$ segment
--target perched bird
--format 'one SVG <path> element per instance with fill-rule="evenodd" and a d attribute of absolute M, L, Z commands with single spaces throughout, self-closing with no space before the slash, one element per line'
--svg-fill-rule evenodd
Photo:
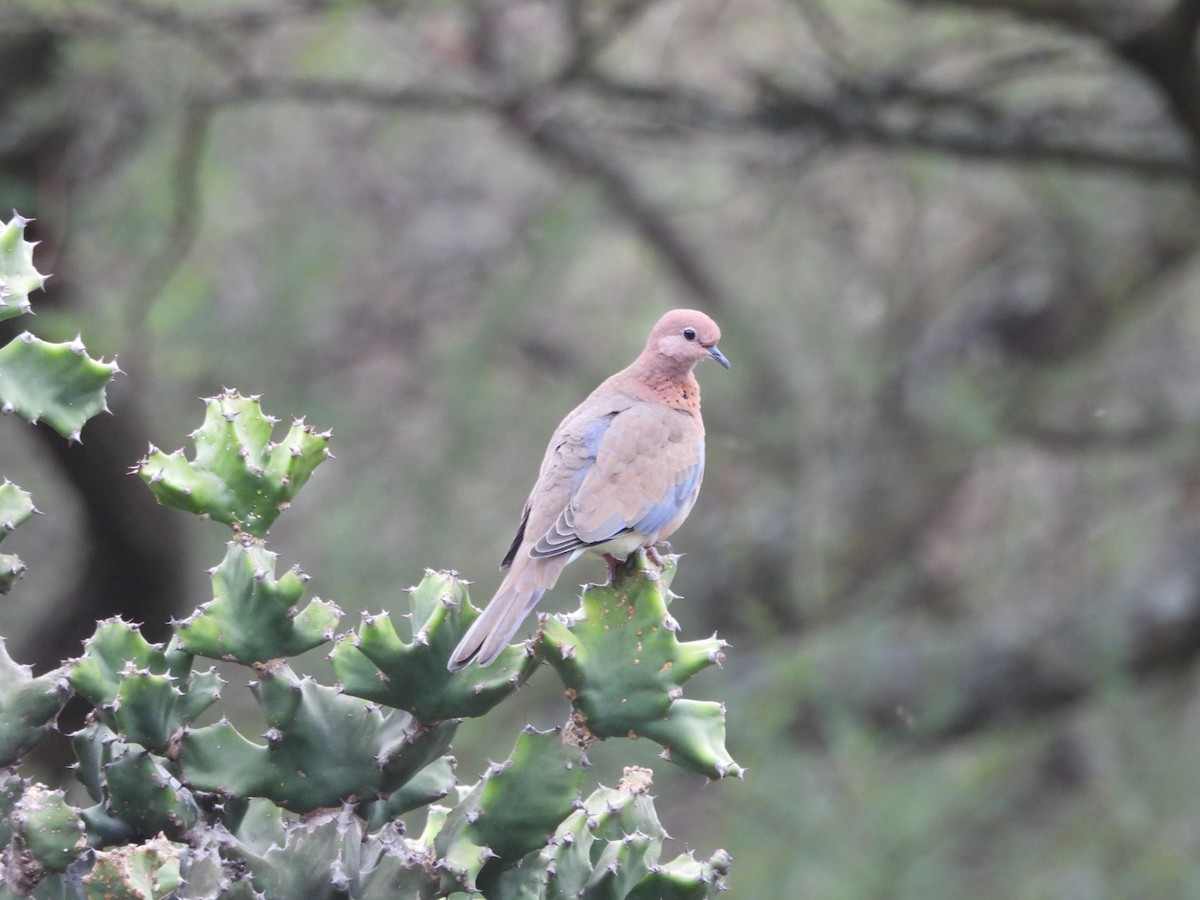
<path fill-rule="evenodd" d="M 474 660 L 485 667 L 495 660 L 545 592 L 554 586 L 565 566 L 586 552 L 603 556 L 612 571 L 618 561 L 669 536 L 685 521 L 697 498 L 704 471 L 704 429 L 701 417 L 699 386 L 692 369 L 700 361 L 711 357 L 727 369 L 731 365 L 717 347 L 721 330 L 706 314 L 692 310 L 674 310 L 663 316 L 653 328 L 643 351 L 631 365 L 607 379 L 562 421 L 552 437 L 514 539 L 500 567 L 508 571 L 495 596 L 466 633 L 449 659 L 448 668 L 455 672 Z"/>

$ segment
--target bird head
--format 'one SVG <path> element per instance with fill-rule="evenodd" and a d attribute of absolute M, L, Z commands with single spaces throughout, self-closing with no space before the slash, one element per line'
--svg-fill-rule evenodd
<path fill-rule="evenodd" d="M 689 370 L 698 362 L 706 358 L 712 358 L 726 368 L 730 367 L 729 361 L 717 347 L 722 333 L 716 323 L 704 313 L 695 310 L 677 309 L 665 314 L 652 329 L 646 350 L 682 369 Z"/>

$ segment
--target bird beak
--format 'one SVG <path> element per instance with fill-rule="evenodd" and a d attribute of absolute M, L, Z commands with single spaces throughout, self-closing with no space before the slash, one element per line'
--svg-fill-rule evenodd
<path fill-rule="evenodd" d="M 715 360 L 725 368 L 730 370 L 731 366 L 729 361 L 721 351 L 715 346 L 707 348 L 712 358 Z"/>

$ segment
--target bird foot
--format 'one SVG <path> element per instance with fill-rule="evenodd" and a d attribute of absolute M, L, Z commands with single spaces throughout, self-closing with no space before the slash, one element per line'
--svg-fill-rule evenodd
<path fill-rule="evenodd" d="M 637 553 L 632 553 L 624 560 L 607 553 L 603 556 L 608 572 L 608 584 L 614 584 L 617 578 L 618 571 L 623 568 L 628 571 L 636 570 Z M 648 562 L 661 572 L 667 565 L 661 554 L 671 552 L 671 545 L 664 541 L 641 548 Z"/>
<path fill-rule="evenodd" d="M 625 564 L 626 561 L 617 558 L 611 554 L 605 553 L 603 558 L 608 570 L 608 584 L 615 584 L 617 573 L 619 567 Z"/>

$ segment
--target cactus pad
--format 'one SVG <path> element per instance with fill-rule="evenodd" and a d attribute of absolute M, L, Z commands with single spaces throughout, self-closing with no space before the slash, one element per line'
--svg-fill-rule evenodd
<path fill-rule="evenodd" d="M 36 678 L 32 676 L 30 667 L 16 664 L 8 655 L 3 638 L 0 638 L 0 767 L 11 765 L 39 743 L 58 715 L 70 692 L 66 677 L 61 669 L 50 672 Z"/>
<path fill-rule="evenodd" d="M 449 795 L 457 784 L 454 774 L 453 759 L 449 756 L 434 761 L 416 773 L 410 781 L 384 799 L 362 805 L 359 811 L 370 827 L 378 828 L 410 811 L 433 803 Z"/>
<path fill-rule="evenodd" d="M 198 655 L 249 664 L 302 653 L 332 639 L 343 612 L 335 604 L 315 598 L 302 609 L 297 608 L 308 578 L 295 567 L 276 580 L 275 573 L 276 554 L 266 550 L 260 542 L 244 537 L 229 543 L 225 560 L 211 572 L 214 598 L 178 625 L 178 639 L 187 650 Z"/>
<path fill-rule="evenodd" d="M 388 615 L 366 616 L 357 632 L 339 639 L 332 656 L 334 671 L 349 694 L 408 711 L 422 722 L 432 723 L 448 719 L 483 715 L 527 680 L 540 663 L 521 648 L 511 646 L 488 668 L 473 666 L 459 673 L 448 672 L 445 662 L 478 613 L 469 603 L 465 583 L 452 573 L 428 571 L 419 585 L 411 591 L 412 641 L 402 641 Z"/>
<path fill-rule="evenodd" d="M 124 846 L 96 853 L 94 868 L 82 879 L 87 898 L 136 898 L 140 900 L 159 900 L 179 896 L 176 892 L 183 884 L 180 874 L 181 860 L 188 852 L 188 848 L 160 836 L 142 844 Z"/>
<path fill-rule="evenodd" d="M 13 845 L 17 849 L 18 865 L 26 880 L 35 883 L 46 873 L 60 872 L 73 862 L 86 847 L 83 822 L 77 811 L 66 802 L 63 791 L 51 790 L 40 784 L 33 784 L 28 787 L 10 815 L 10 821 L 14 830 Z"/>
<path fill-rule="evenodd" d="M 227 391 L 206 401 L 205 423 L 191 435 L 195 446 L 195 458 L 189 462 L 181 449 L 167 455 L 152 446 L 136 471 L 150 487 L 160 503 L 220 521 L 244 533 L 261 538 L 311 476 L 314 469 L 329 456 L 330 432 L 320 433 L 296 419 L 280 443 L 270 440 L 276 420 L 263 414 L 258 397 L 243 397 L 235 391 Z"/>
<path fill-rule="evenodd" d="M 93 416 L 106 410 L 106 385 L 120 370 L 116 363 L 90 358 L 80 338 L 62 343 L 49 343 L 25 331 L 0 349 L 0 412 L 10 413 L 32 423 L 43 421 L 64 437 L 78 442 L 83 425 Z"/>
<path fill-rule="evenodd" d="M 448 877 L 446 886 L 469 890 L 481 889 L 491 897 L 491 886 L 502 871 L 517 864 L 525 856 L 544 847 L 555 830 L 577 805 L 585 760 L 582 751 L 563 742 L 558 731 L 541 732 L 526 727 L 506 763 L 492 765 L 485 776 L 449 814 L 434 844 Z"/>
<path fill-rule="evenodd" d="M 0 485 L 0 541 L 26 521 L 37 511 L 33 504 L 31 494 L 5 479 Z M 6 594 L 25 570 L 25 565 L 16 555 L 0 554 L 0 594 Z"/>
<path fill-rule="evenodd" d="M 130 826 L 135 834 L 146 837 L 161 833 L 180 839 L 195 825 L 200 816 L 200 810 L 192 794 L 164 766 L 164 760 L 135 745 L 115 741 L 106 748 L 106 755 L 112 758 L 103 768 L 106 812 Z"/>
<path fill-rule="evenodd" d="M 261 679 L 251 687 L 268 723 L 264 744 L 253 743 L 226 721 L 184 732 L 180 742 L 179 759 L 186 781 L 197 789 L 241 797 L 265 797 L 291 810 L 302 812 L 336 805 L 351 797 L 361 800 L 384 798 L 408 782 L 418 771 L 444 754 L 458 723 L 453 722 L 425 729 L 404 711 L 384 712 L 360 699 L 345 696 L 306 677 L 300 679 L 285 664 L 277 663 L 259 667 Z"/>
<path fill-rule="evenodd" d="M 0 321 L 28 312 L 30 308 L 29 294 L 36 290 L 42 289 L 48 276 L 42 274 L 33 266 L 33 250 L 37 243 L 24 240 L 24 228 L 31 220 L 14 213 L 8 223 L 0 222 Z"/>
<path fill-rule="evenodd" d="M 214 670 L 192 672 L 193 654 L 179 648 L 174 639 L 166 648 L 146 641 L 135 626 L 118 618 L 98 622 L 97 630 L 86 643 L 83 655 L 70 666 L 71 686 L 96 707 L 99 720 L 127 741 L 153 749 L 164 748 L 181 727 L 192 722 L 219 697 L 222 682 Z"/>
<path fill-rule="evenodd" d="M 665 746 L 664 758 L 714 779 L 742 772 L 724 747 L 724 710 L 721 704 L 681 700 L 683 683 L 700 670 L 722 660 L 725 642 L 716 638 L 687 642 L 677 640 L 678 625 L 666 610 L 674 595 L 668 590 L 679 557 L 666 556 L 661 571 L 640 552 L 626 566 L 618 568 L 613 585 L 587 587 L 579 610 L 566 618 L 543 617 L 538 649 L 561 677 L 581 725 L 595 737 L 649 737 Z"/>

